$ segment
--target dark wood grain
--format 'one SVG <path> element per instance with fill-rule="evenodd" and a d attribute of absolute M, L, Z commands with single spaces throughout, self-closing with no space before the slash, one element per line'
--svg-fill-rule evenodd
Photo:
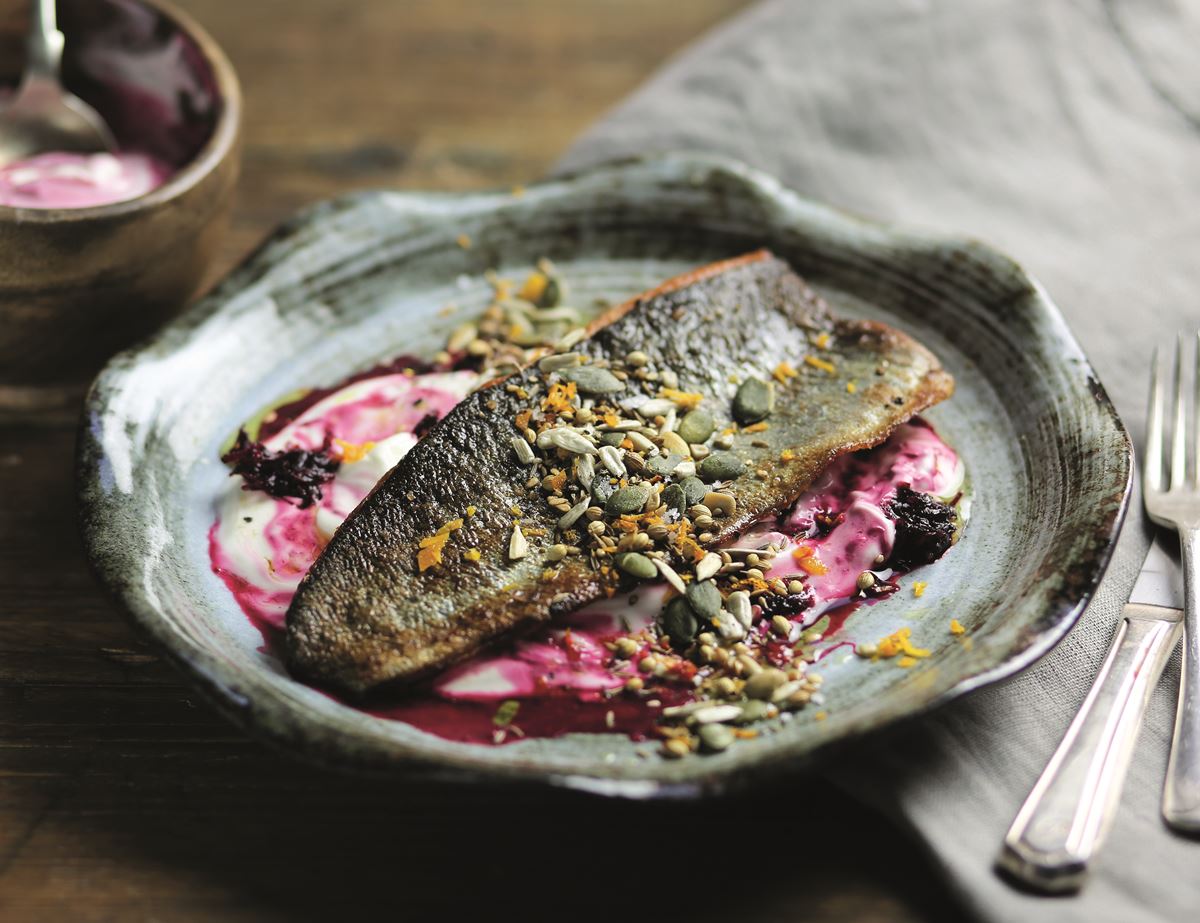
<path fill-rule="evenodd" d="M 244 738 L 215 714 L 132 631 L 89 574 L 74 526 L 74 410 L 0 427 L 0 908 L 3 920 L 294 920 L 363 914 L 401 918 L 489 916 L 508 906 L 532 919 L 636 913 L 652 918 L 900 921 L 957 916 L 912 844 L 880 819 L 810 776 L 786 779 L 754 795 L 700 804 L 615 804 L 562 793 L 345 778 L 308 767 Z M 291 210 L 323 196 L 373 186 L 465 188 L 526 182 L 544 170 L 574 135 L 699 32 L 741 6 L 740 0 L 561 2 L 554 0 L 367 2 L 336 0 L 194 0 L 185 4 L 227 49 L 241 74 L 247 99 L 245 163 L 234 226 L 212 275 L 218 277 Z"/>

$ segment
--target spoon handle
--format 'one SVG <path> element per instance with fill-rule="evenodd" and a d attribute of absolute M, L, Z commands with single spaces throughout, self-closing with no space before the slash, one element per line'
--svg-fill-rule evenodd
<path fill-rule="evenodd" d="M 56 0 L 33 0 L 31 7 L 30 28 L 27 40 L 27 52 L 26 73 L 27 77 L 43 78 L 58 82 L 62 54 L 65 42 L 63 34 L 57 27 Z"/>

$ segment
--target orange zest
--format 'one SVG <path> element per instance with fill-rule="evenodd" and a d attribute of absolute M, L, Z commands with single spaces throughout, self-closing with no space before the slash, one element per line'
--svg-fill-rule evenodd
<path fill-rule="evenodd" d="M 793 559 L 804 571 L 811 575 L 822 575 L 828 572 L 828 567 L 817 557 L 813 548 L 802 544 L 792 552 Z"/>
<path fill-rule="evenodd" d="M 334 438 L 333 443 L 338 449 L 338 457 L 343 463 L 351 464 L 362 460 L 374 447 L 376 443 L 372 441 L 357 444 Z"/>
<path fill-rule="evenodd" d="M 434 535 L 424 538 L 419 542 L 418 561 L 419 572 L 422 572 L 442 562 L 442 552 L 453 531 L 461 529 L 464 521 L 460 518 L 446 523 Z"/>
<path fill-rule="evenodd" d="M 699 393 L 692 393 L 670 388 L 664 388 L 659 391 L 659 396 L 673 402 L 682 410 L 691 410 L 696 408 L 703 400 L 703 395 Z"/>

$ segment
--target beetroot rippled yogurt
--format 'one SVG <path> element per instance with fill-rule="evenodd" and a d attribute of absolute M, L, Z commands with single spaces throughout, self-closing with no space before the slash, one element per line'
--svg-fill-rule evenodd
<path fill-rule="evenodd" d="M 390 372 L 360 378 L 303 405 L 294 416 L 269 416 L 263 442 L 267 449 L 318 449 L 328 440 L 345 457 L 318 503 L 309 507 L 242 488 L 241 477 L 232 477 L 219 501 L 209 536 L 211 564 L 270 648 L 280 644 L 287 608 L 299 582 L 341 522 L 418 440 L 414 432 L 448 412 L 477 382 L 469 370 L 410 374 Z M 652 627 L 665 602 L 666 584 L 642 584 L 637 590 L 589 605 L 527 637 L 501 644 L 447 671 L 401 702 L 371 709 L 373 714 L 406 722 L 444 738 L 481 744 L 580 731 L 622 732 L 638 740 L 650 734 L 666 707 L 688 702 L 694 695 L 695 674 L 669 677 L 647 697 L 635 698 L 619 694 L 636 671 L 637 656 L 616 658 L 608 644 Z M 864 571 L 874 571 L 885 583 L 894 575 L 884 566 L 896 543 L 896 526 L 886 507 L 906 487 L 946 502 L 958 501 L 965 476 L 961 460 L 927 423 L 918 419 L 899 427 L 888 441 L 873 450 L 845 455 L 833 463 L 783 517 L 756 526 L 733 541 L 740 547 L 760 547 L 772 542 L 779 550 L 764 576 L 804 580 L 806 597 L 802 609 L 789 613 L 794 639 L 821 622 L 826 640 L 864 599 L 856 582 Z M 771 644 L 760 608 L 755 606 L 761 644 Z M 520 720 L 504 720 L 507 706 Z"/>
<path fill-rule="evenodd" d="M 164 184 L 173 169 L 163 161 L 148 154 L 135 152 L 99 153 L 47 152 L 0 167 L 0 205 L 25 208 L 84 208 L 134 199 Z"/>

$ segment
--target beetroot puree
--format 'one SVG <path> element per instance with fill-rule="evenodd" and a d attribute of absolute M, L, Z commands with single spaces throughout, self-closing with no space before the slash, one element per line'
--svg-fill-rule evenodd
<path fill-rule="evenodd" d="M 348 454 L 317 505 L 309 508 L 241 488 L 241 477 L 231 477 L 209 535 L 212 564 L 271 650 L 281 644 L 284 617 L 295 588 L 339 524 L 416 441 L 413 431 L 448 412 L 471 389 L 475 375 L 467 371 L 406 374 L 388 370 L 282 408 L 270 422 L 267 449 L 318 448 L 328 436 Z M 504 643 L 449 670 L 397 703 L 369 709 L 376 716 L 403 721 L 449 740 L 490 743 L 573 732 L 622 732 L 638 740 L 651 732 L 663 708 L 690 700 L 697 677 L 686 661 L 684 673 L 649 679 L 641 696 L 622 691 L 640 656 L 617 658 L 605 644 L 651 627 L 664 602 L 665 584 L 645 584 L 635 592 L 596 602 L 525 638 Z M 859 574 L 870 569 L 886 580 L 896 529 L 885 508 L 901 484 L 946 500 L 958 494 L 964 477 L 960 460 L 927 423 L 917 420 L 901 426 L 882 447 L 838 458 L 783 518 L 759 525 L 735 540 L 737 545 L 758 547 L 772 541 L 782 548 L 768 570 L 767 578 L 803 579 L 809 589 L 785 615 L 793 621 L 793 644 L 804 630 L 820 623 L 823 636 L 812 655 L 818 658 L 845 644 L 831 637 L 862 600 L 855 584 Z M 746 643 L 783 645 L 766 630 L 770 619 L 760 618 Z"/>

